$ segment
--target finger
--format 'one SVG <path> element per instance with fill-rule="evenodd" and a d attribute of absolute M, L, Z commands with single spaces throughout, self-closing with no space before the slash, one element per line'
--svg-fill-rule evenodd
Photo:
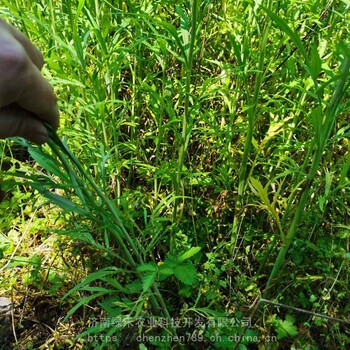
<path fill-rule="evenodd" d="M 7 31 L 2 32 L 0 27 L 0 44 L 1 48 L 0 55 L 0 76 L 2 80 L 0 86 L 0 107 L 16 103 L 26 110 L 35 114 L 38 118 L 48 122 L 56 129 L 59 123 L 58 110 L 56 99 L 53 89 L 47 81 L 42 76 L 39 69 L 34 64 L 21 44 Z"/>
<path fill-rule="evenodd" d="M 53 89 L 46 79 L 43 78 L 39 70 L 34 65 L 28 68 L 21 78 L 22 89 L 21 93 L 17 98 L 15 102 L 24 109 L 35 114 L 36 117 L 51 124 L 54 129 L 57 129 L 59 124 L 59 113 L 56 96 L 54 93 Z"/>
<path fill-rule="evenodd" d="M 17 29 L 8 24 L 7 22 L 1 19 L 0 20 L 0 31 L 5 30 L 9 32 L 23 47 L 26 51 L 28 56 L 31 60 L 37 67 L 40 71 L 41 70 L 44 64 L 44 60 L 42 55 L 35 45 L 23 34 Z"/>
<path fill-rule="evenodd" d="M 0 139 L 2 138 L 13 137 L 18 136 L 23 137 L 34 143 L 38 144 L 42 144 L 46 142 L 49 138 L 47 129 L 46 128 L 41 121 L 37 119 L 34 115 L 16 105 L 9 105 L 11 106 L 4 107 L 0 109 Z"/>

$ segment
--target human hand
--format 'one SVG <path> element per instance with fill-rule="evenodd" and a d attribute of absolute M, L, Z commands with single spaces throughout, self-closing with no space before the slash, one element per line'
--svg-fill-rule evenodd
<path fill-rule="evenodd" d="M 40 72 L 44 63 L 43 56 L 30 40 L 19 31 L 0 18 L 0 138 L 4 138 L 16 136 L 20 136 L 38 144 L 42 144 L 48 140 L 48 131 L 42 122 L 47 122 L 56 130 L 59 124 L 59 114 L 55 95 L 51 86 L 43 77 Z"/>

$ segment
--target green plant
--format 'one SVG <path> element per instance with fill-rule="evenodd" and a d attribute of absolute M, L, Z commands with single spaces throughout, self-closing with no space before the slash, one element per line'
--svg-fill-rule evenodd
<path fill-rule="evenodd" d="M 200 247 L 193 247 L 187 251 L 174 257 L 175 256 L 167 255 L 164 262 L 159 262 L 158 265 L 154 264 L 145 264 L 141 265 L 137 268 L 139 272 L 144 273 L 142 280 L 143 287 L 143 291 L 146 292 L 155 282 L 158 278 L 161 280 L 165 279 L 173 275 L 180 281 L 186 285 L 191 285 L 195 282 L 197 277 L 197 273 L 195 268 L 193 264 L 185 261 L 189 259 L 200 251 Z"/>
<path fill-rule="evenodd" d="M 300 0 L 274 2 L 230 1 L 95 1 L 2 1 L 0 14 L 17 26 L 33 40 L 45 54 L 46 66 L 43 73 L 54 86 L 61 108 L 61 126 L 44 147 L 35 147 L 21 140 L 1 142 L 1 188 L 6 194 L 0 206 L 1 249 L 0 293 L 15 295 L 15 304 L 21 305 L 22 295 L 33 310 L 41 310 L 38 299 L 50 300 L 36 325 L 23 324 L 25 318 L 15 318 L 15 327 L 27 330 L 17 334 L 22 347 L 29 348 L 27 333 L 44 335 L 31 341 L 43 347 L 124 348 L 244 348 L 267 346 L 272 349 L 283 347 L 346 347 L 348 339 L 346 319 L 348 311 L 349 168 L 350 164 L 348 77 L 348 6 L 347 2 Z M 52 309 L 60 311 L 44 333 L 37 328 L 47 323 Z M 176 320 L 193 321 L 192 325 L 174 324 Z M 293 320 L 282 313 L 286 307 L 293 316 Z M 31 319 L 30 311 L 15 309 Z M 250 326 L 240 321 L 251 319 Z M 285 326 L 293 332 L 282 333 Z"/>

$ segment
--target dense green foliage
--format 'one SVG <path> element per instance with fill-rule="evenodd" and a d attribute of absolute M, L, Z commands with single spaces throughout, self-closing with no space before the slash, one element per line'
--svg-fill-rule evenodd
<path fill-rule="evenodd" d="M 12 296 L 26 319 L 16 318 L 18 342 L 10 335 L 6 342 L 16 349 L 65 349 L 69 348 L 134 349 L 325 349 L 349 347 L 350 195 L 350 119 L 349 78 L 350 58 L 349 30 L 350 26 L 349 1 L 195 1 L 138 1 L 2 0 L 0 15 L 16 25 L 33 40 L 44 53 L 46 64 L 44 73 L 57 92 L 61 113 L 61 127 L 46 146 L 35 147 L 20 139 L 0 142 L 1 188 L 5 191 L 0 206 L 0 295 Z M 35 337 L 27 329 L 35 329 Z"/>

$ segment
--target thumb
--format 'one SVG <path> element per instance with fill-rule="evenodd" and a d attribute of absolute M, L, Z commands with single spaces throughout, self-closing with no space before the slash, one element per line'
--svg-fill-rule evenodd
<path fill-rule="evenodd" d="M 42 122 L 29 112 L 14 104 L 8 106 L 0 108 L 0 139 L 5 138 L 18 136 L 23 137 L 32 142 L 37 144 L 41 144 L 45 143 L 48 139 L 48 132 L 46 128 Z"/>

